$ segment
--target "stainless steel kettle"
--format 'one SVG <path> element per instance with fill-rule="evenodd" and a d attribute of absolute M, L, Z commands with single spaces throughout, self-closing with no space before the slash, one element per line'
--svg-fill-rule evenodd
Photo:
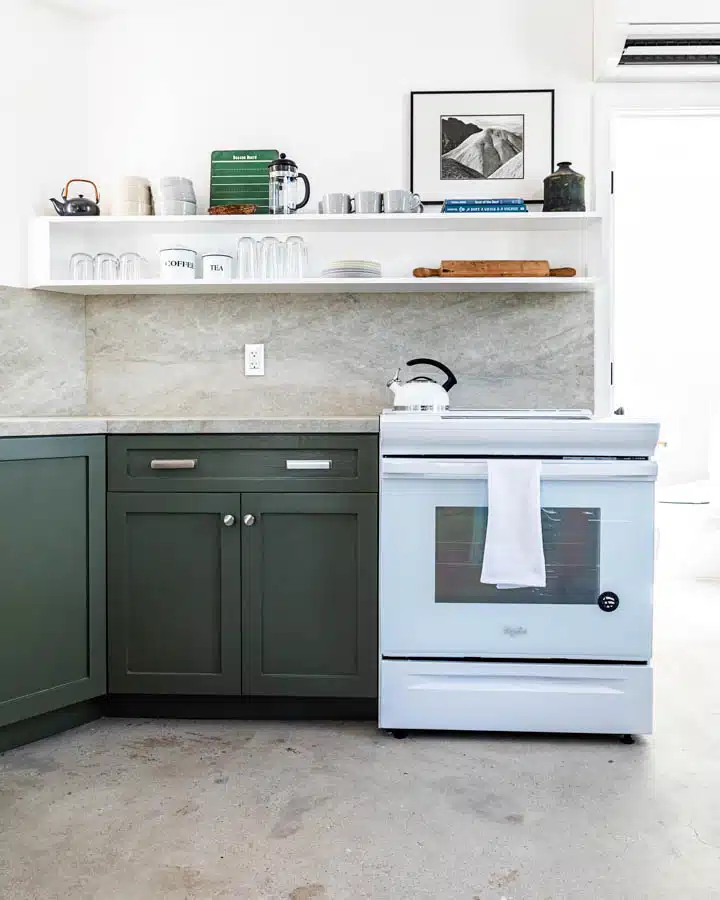
<path fill-rule="evenodd" d="M 388 385 L 394 396 L 394 409 L 399 410 L 422 411 L 436 411 L 447 409 L 449 405 L 449 397 L 448 393 L 457 383 L 456 377 L 447 366 L 435 360 L 426 358 L 416 358 L 407 362 L 406 366 L 429 365 L 440 369 L 446 377 L 446 381 L 442 385 L 427 376 L 417 376 L 403 383 L 399 378 L 400 368 L 394 378 Z"/>

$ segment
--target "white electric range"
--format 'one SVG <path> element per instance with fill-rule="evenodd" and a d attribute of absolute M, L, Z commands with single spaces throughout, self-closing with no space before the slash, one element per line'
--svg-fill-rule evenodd
<path fill-rule="evenodd" d="M 380 419 L 380 727 L 399 733 L 411 729 L 436 729 L 647 734 L 652 729 L 652 593 L 654 550 L 654 484 L 658 467 L 652 459 L 660 425 L 621 418 L 593 419 L 587 410 L 515 411 L 451 410 L 443 412 L 385 412 Z M 507 457 L 541 459 L 541 511 L 547 587 L 504 590 L 480 582 L 488 509 L 488 459 Z"/>

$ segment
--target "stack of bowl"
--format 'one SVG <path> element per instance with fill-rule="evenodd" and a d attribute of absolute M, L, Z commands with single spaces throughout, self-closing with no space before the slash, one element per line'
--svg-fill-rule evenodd
<path fill-rule="evenodd" d="M 140 176 L 122 176 L 112 186 L 110 194 L 110 209 L 112 215 L 143 216 L 152 214 L 152 208 L 150 182 L 147 178 Z"/>
<path fill-rule="evenodd" d="M 192 180 L 188 178 L 175 176 L 166 176 L 158 179 L 153 185 L 153 195 L 155 215 L 195 215 L 197 211 L 197 202 Z"/>

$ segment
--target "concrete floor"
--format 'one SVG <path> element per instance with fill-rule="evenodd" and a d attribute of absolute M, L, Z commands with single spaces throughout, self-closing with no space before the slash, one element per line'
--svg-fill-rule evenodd
<path fill-rule="evenodd" d="M 398 743 L 367 724 L 305 724 L 124 720 L 106 720 L 0 756 L 0 897 L 4 900 L 211 900 L 362 900 L 709 900 L 720 897 L 720 591 L 720 530 L 705 522 L 707 507 L 662 507 L 656 638 L 657 696 L 655 736 L 634 746 L 593 738 L 421 735 Z"/>

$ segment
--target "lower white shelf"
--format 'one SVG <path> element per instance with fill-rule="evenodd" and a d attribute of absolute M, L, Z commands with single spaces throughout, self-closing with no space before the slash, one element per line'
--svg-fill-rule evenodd
<path fill-rule="evenodd" d="M 336 279 L 332 278 L 307 278 L 290 281 L 257 281 L 235 280 L 223 282 L 208 282 L 200 279 L 184 282 L 173 282 L 157 280 L 127 281 L 85 281 L 57 280 L 30 285 L 34 289 L 76 294 L 146 294 L 231 293 L 314 293 L 453 292 L 530 292 L 558 293 L 594 291 L 598 279 L 581 277 L 565 278 L 554 277 L 542 278 L 438 278 L 386 277 L 382 278 Z"/>

